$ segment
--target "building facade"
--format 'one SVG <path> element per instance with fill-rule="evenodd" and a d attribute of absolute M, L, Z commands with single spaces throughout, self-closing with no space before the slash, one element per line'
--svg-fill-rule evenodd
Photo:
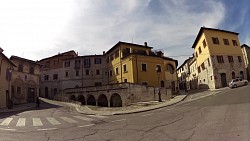
<path fill-rule="evenodd" d="M 190 89 L 189 79 L 190 75 L 190 64 L 189 64 L 191 59 L 193 58 L 191 57 L 187 59 L 183 62 L 183 63 L 177 70 L 178 82 L 180 91 L 181 90 Z"/>
<path fill-rule="evenodd" d="M 189 84 L 190 89 L 198 89 L 198 73 L 196 59 L 194 56 L 189 62 L 189 70 L 190 74 L 188 78 Z"/>
<path fill-rule="evenodd" d="M 178 61 L 171 58 L 165 57 L 161 51 L 153 51 L 151 47 L 147 46 L 147 42 L 145 45 L 132 44 L 132 43 L 119 42 L 109 50 L 106 54 L 107 64 L 108 80 L 108 84 L 111 84 L 127 82 L 149 86 L 158 87 L 173 88 L 171 89 L 176 92 L 177 80 L 176 68 Z"/>
<path fill-rule="evenodd" d="M 250 81 L 250 62 L 249 64 L 250 60 L 250 47 L 248 45 L 244 44 L 241 46 L 241 47 L 243 55 L 244 65 L 245 63 L 246 76 L 247 74 L 246 79 Z"/>
<path fill-rule="evenodd" d="M 39 96 L 39 82 L 40 66 L 37 62 L 19 57 L 15 56 L 11 56 L 10 59 L 16 66 L 12 72 L 11 89 L 12 101 L 13 99 L 14 104 L 20 104 L 32 102 L 35 102 L 37 96 Z"/>
<path fill-rule="evenodd" d="M 11 75 L 13 70 L 15 66 L 16 65 L 12 63 L 3 53 L 3 49 L 1 47 L 0 49 L 0 108 L 4 108 L 8 106 L 9 102 L 11 99 L 12 98 L 11 93 Z"/>
<path fill-rule="evenodd" d="M 67 51 L 69 52 L 60 53 L 56 55 L 40 60 L 39 63 L 41 65 L 40 78 L 40 96 L 48 98 L 54 98 L 54 96 L 60 93 L 61 93 L 64 88 L 62 86 L 62 77 L 63 79 L 65 75 L 64 64 L 64 59 L 77 57 L 77 54 L 74 52 L 76 51 Z"/>
<path fill-rule="evenodd" d="M 240 43 L 238 37 L 238 33 L 217 29 L 201 27 L 201 28 L 196 38 L 192 47 L 194 51 L 197 63 L 198 75 L 199 80 L 198 81 L 199 88 L 204 88 L 215 89 L 228 86 L 228 83 L 233 79 L 237 77 L 245 78 L 245 65 L 244 65 L 242 52 L 240 47 Z"/>

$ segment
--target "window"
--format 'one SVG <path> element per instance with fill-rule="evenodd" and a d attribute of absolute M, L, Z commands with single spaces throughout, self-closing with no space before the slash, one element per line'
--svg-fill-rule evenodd
<path fill-rule="evenodd" d="M 44 68 L 50 68 L 50 61 L 46 61 L 45 64 Z"/>
<path fill-rule="evenodd" d="M 198 68 L 198 73 L 200 73 L 201 72 L 200 65 Z"/>
<path fill-rule="evenodd" d="M 240 71 L 240 78 L 243 79 L 244 79 L 244 72 L 242 71 Z"/>
<path fill-rule="evenodd" d="M 57 80 L 58 78 L 58 74 L 53 74 L 53 80 Z"/>
<path fill-rule="evenodd" d="M 241 56 L 238 56 L 239 63 L 240 62 L 242 62 Z"/>
<path fill-rule="evenodd" d="M 54 60 L 54 66 L 59 65 L 59 59 L 55 59 L 57 60 Z"/>
<path fill-rule="evenodd" d="M 167 67 L 167 71 L 170 71 L 170 74 L 174 74 L 174 67 L 170 64 L 168 64 Z"/>
<path fill-rule="evenodd" d="M 147 86 L 149 84 L 146 82 L 142 82 L 142 86 L 143 85 Z"/>
<path fill-rule="evenodd" d="M 161 66 L 160 65 L 156 65 L 156 70 L 157 72 L 161 72 Z"/>
<path fill-rule="evenodd" d="M 88 75 L 89 75 L 89 70 L 85 70 L 85 74 Z"/>
<path fill-rule="evenodd" d="M 68 75 L 68 71 L 65 72 L 65 77 L 66 77 L 70 76 Z"/>
<path fill-rule="evenodd" d="M 207 46 L 206 43 L 205 38 L 203 41 L 203 47 L 205 48 Z"/>
<path fill-rule="evenodd" d="M 65 67 L 70 67 L 70 61 L 65 61 L 64 64 Z"/>
<path fill-rule="evenodd" d="M 223 39 L 224 45 L 229 45 L 229 43 L 228 39 Z"/>
<path fill-rule="evenodd" d="M 217 55 L 217 59 L 218 63 L 224 63 L 223 56 L 219 55 L 218 57 Z"/>
<path fill-rule="evenodd" d="M 205 68 L 204 63 L 202 63 L 201 66 L 202 70 L 206 69 Z"/>
<path fill-rule="evenodd" d="M 208 64 L 208 66 L 212 65 L 210 63 L 209 57 L 207 60 Z"/>
<path fill-rule="evenodd" d="M 94 85 L 97 86 L 101 86 L 103 84 L 100 82 L 95 82 Z"/>
<path fill-rule="evenodd" d="M 118 58 L 119 56 L 119 51 L 118 49 L 115 53 L 115 58 Z"/>
<path fill-rule="evenodd" d="M 49 80 L 49 75 L 45 75 L 44 78 L 44 80 Z"/>
<path fill-rule="evenodd" d="M 18 66 L 18 70 L 19 72 L 23 72 L 23 64 L 19 64 Z"/>
<path fill-rule="evenodd" d="M 80 68 L 81 64 L 81 60 L 75 60 L 75 68 L 78 69 Z"/>
<path fill-rule="evenodd" d="M 234 56 L 228 56 L 228 59 L 229 63 L 233 63 L 234 62 L 233 57 Z"/>
<path fill-rule="evenodd" d="M 127 81 L 127 79 L 124 79 L 125 84 Z"/>
<path fill-rule="evenodd" d="M 199 50 L 199 54 L 201 54 L 202 53 L 201 48 L 200 46 L 198 49 Z"/>
<path fill-rule="evenodd" d="M 235 79 L 235 73 L 236 72 L 232 71 L 232 79 Z"/>
<path fill-rule="evenodd" d="M 117 66 L 116 71 L 116 75 L 119 75 L 119 70 Z"/>
<path fill-rule="evenodd" d="M 237 41 L 236 40 L 232 40 L 233 44 L 233 46 L 238 46 Z"/>
<path fill-rule="evenodd" d="M 216 37 L 212 37 L 212 40 L 213 44 L 219 44 L 219 39 Z"/>
<path fill-rule="evenodd" d="M 84 66 L 85 68 L 89 68 L 91 64 L 90 58 L 86 58 L 88 59 L 84 59 Z"/>
<path fill-rule="evenodd" d="M 95 64 L 101 64 L 101 58 L 95 58 Z"/>
<path fill-rule="evenodd" d="M 211 80 L 213 80 L 213 76 L 210 76 Z"/>
<path fill-rule="evenodd" d="M 21 87 L 17 87 L 17 94 L 21 94 Z"/>
<path fill-rule="evenodd" d="M 141 70 L 143 71 L 147 71 L 147 65 L 145 64 L 141 64 Z"/>
<path fill-rule="evenodd" d="M 109 58 L 110 58 L 110 61 L 113 61 L 114 59 L 114 55 L 112 53 Z"/>
<path fill-rule="evenodd" d="M 198 57 L 198 53 L 196 51 L 196 57 Z"/>
<path fill-rule="evenodd" d="M 76 76 L 79 76 L 79 72 L 80 71 L 76 70 Z"/>
<path fill-rule="evenodd" d="M 127 64 L 123 65 L 123 70 L 125 74 L 127 72 L 127 68 L 126 65 Z"/>
<path fill-rule="evenodd" d="M 100 70 L 98 68 L 96 71 L 96 75 L 100 75 Z"/>
<path fill-rule="evenodd" d="M 34 74 L 34 67 L 32 65 L 30 68 L 30 74 Z"/>

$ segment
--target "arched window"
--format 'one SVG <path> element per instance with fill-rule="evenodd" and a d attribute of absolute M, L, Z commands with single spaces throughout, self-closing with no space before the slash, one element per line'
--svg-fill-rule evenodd
<path fill-rule="evenodd" d="M 169 64 L 167 64 L 166 69 L 168 71 L 172 74 L 174 74 L 174 69 L 173 65 Z"/>
<path fill-rule="evenodd" d="M 232 71 L 232 79 L 235 79 L 235 73 L 236 72 Z"/>

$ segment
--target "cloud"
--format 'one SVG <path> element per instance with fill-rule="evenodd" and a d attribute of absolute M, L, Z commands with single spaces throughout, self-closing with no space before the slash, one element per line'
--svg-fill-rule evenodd
<path fill-rule="evenodd" d="M 8 27 L 14 33 L 14 37 L 10 34 L 1 42 L 6 42 L 4 46 L 13 48 L 7 52 L 11 54 L 15 53 L 19 54 L 23 51 L 18 50 L 14 51 L 14 47 L 16 48 L 20 47 L 24 49 L 25 53 L 30 54 L 30 56 L 25 56 L 36 60 L 60 52 L 75 49 L 80 55 L 99 54 L 108 50 L 119 41 L 132 42 L 138 44 L 143 44 L 146 40 L 149 45 L 155 47 L 155 49 L 163 49 L 166 56 L 176 56 L 186 54 L 192 55 L 193 51 L 191 46 L 195 39 L 200 27 L 204 26 L 217 28 L 224 18 L 225 12 L 225 6 L 219 1 L 215 1 L 177 0 L 171 0 L 167 1 L 163 0 L 129 0 L 125 1 L 117 0 L 94 0 L 77 0 L 73 1 L 69 0 L 52 0 L 44 1 L 42 0 L 37 3 L 27 0 L 24 5 L 17 5 L 23 9 L 19 11 L 15 9 L 15 13 L 9 11 L 19 19 L 12 22 L 17 22 L 28 15 L 30 16 L 24 21 L 23 25 L 16 25 L 16 28 Z M 14 38 L 19 40 L 22 44 L 14 43 Z M 20 39 L 23 33 L 28 35 Z M 23 16 L 17 13 L 24 11 Z M 179 59 L 182 63 L 183 57 L 174 59 Z M 19 27 L 25 27 L 28 32 L 25 32 L 25 29 Z M 0 37 L 4 36 L 0 32 Z M 33 5 L 25 5 L 31 3 Z M 4 32 L 7 33 L 9 29 Z M 21 42 L 22 39 L 26 40 Z M 8 25 L 10 22 L 6 22 Z"/>

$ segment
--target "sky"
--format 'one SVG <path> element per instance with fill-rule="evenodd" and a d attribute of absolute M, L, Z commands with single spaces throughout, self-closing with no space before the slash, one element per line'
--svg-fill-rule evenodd
<path fill-rule="evenodd" d="M 150 47 L 154 47 L 154 50 L 159 50 L 163 51 L 165 56 L 174 58 L 179 61 L 179 66 L 186 59 L 194 53 L 191 47 L 198 33 L 199 29 L 203 26 L 211 28 L 217 28 L 240 33 L 239 37 L 241 44 L 246 44 L 250 45 L 250 15 L 249 0 L 154 0 L 60 0 L 0 0 L 0 47 L 4 49 L 4 54 L 8 57 L 13 55 L 32 60 L 38 60 L 71 50 L 75 50 L 80 56 L 87 55 L 102 54 L 103 51 L 107 51 L 119 41 L 144 45 L 146 41 Z"/>

